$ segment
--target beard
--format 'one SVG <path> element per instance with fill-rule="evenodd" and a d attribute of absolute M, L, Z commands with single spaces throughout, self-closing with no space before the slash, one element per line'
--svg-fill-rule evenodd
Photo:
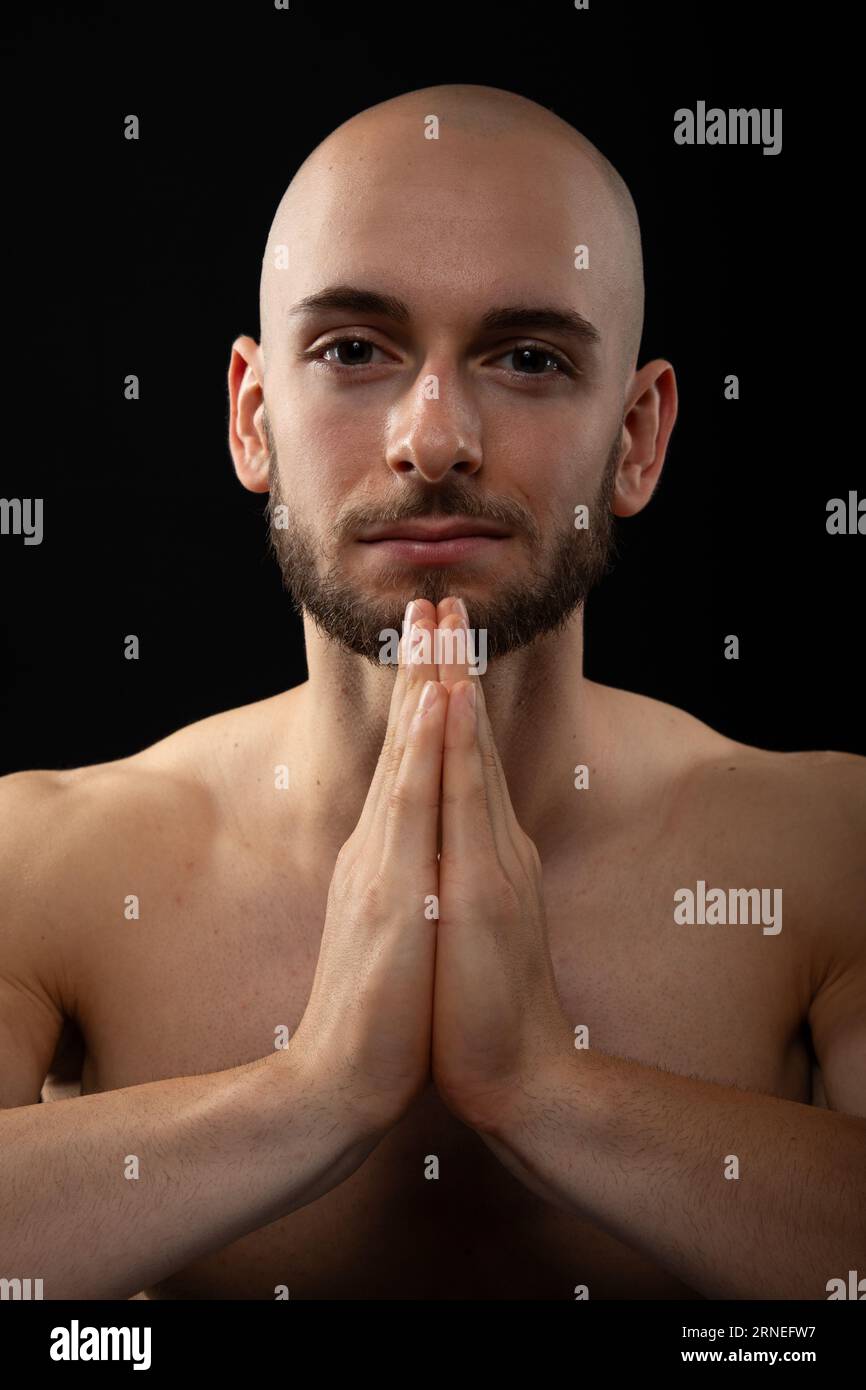
<path fill-rule="evenodd" d="M 514 501 L 482 497 L 452 474 L 447 484 L 422 485 L 396 507 L 355 508 L 342 517 L 331 538 L 339 544 L 365 527 L 417 519 L 455 516 L 481 518 L 505 526 L 530 549 L 529 576 L 510 583 L 497 579 L 493 597 L 476 599 L 465 593 L 457 565 L 412 573 L 398 564 L 377 572 L 382 596 L 368 595 L 334 563 L 328 564 L 323 544 L 294 514 L 282 495 L 276 450 L 265 413 L 264 429 L 270 450 L 268 520 L 271 547 L 281 573 L 283 585 L 300 615 L 308 613 L 319 631 L 348 650 L 379 666 L 384 630 L 402 633 L 405 608 L 411 598 L 425 598 L 435 606 L 450 594 L 466 598 L 471 628 L 486 631 L 487 662 L 529 645 L 540 636 L 561 630 L 609 568 L 616 553 L 612 503 L 621 447 L 621 426 L 608 454 L 598 491 L 589 508 L 589 527 L 576 530 L 572 515 L 546 543 L 533 517 Z M 284 524 L 276 525 L 276 508 L 283 507 Z M 326 567 L 320 571 L 319 556 Z"/>

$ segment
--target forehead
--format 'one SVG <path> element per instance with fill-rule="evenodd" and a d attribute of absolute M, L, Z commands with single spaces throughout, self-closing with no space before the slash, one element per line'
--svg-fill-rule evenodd
<path fill-rule="evenodd" d="M 289 305 L 331 283 L 352 283 L 400 294 L 417 314 L 462 321 L 482 312 L 489 303 L 555 297 L 597 322 L 604 316 L 606 292 L 615 275 L 619 236 L 612 197 L 589 157 L 565 142 L 533 132 L 486 138 L 444 133 L 438 141 L 426 140 L 420 123 L 417 130 L 349 143 L 329 152 L 326 144 L 288 192 L 271 231 L 269 254 L 278 242 L 288 247 L 287 266 L 272 286 L 284 313 Z M 575 268 L 576 247 L 589 247 L 589 269 Z"/>

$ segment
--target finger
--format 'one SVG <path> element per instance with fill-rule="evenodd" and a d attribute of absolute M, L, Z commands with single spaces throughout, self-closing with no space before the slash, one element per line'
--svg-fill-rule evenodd
<path fill-rule="evenodd" d="M 384 835 L 385 822 L 383 813 L 403 760 L 409 728 L 416 711 L 421 691 L 428 680 L 437 681 L 438 672 L 435 660 L 435 621 L 427 617 L 413 620 L 412 628 L 400 638 L 398 674 L 395 683 L 400 682 L 400 690 L 393 693 L 389 724 L 362 814 L 375 841 L 369 845 L 370 853 L 376 853 L 380 850 Z M 432 604 L 427 604 L 427 609 L 435 613 Z"/>
<path fill-rule="evenodd" d="M 438 669 L 435 659 L 435 618 L 417 617 L 417 611 L 410 628 L 406 630 L 399 644 L 400 678 L 403 688 L 403 700 L 395 712 L 390 737 L 386 736 L 383 752 L 390 750 L 391 756 L 384 759 L 384 775 L 396 776 L 404 751 L 409 727 L 416 712 L 421 691 L 428 681 L 438 681 Z M 429 608 L 435 612 L 431 603 Z"/>
<path fill-rule="evenodd" d="M 482 765 L 487 771 L 488 791 L 494 827 L 498 835 L 505 835 L 516 852 L 519 827 L 511 801 L 506 779 L 488 715 L 481 678 L 470 674 L 469 664 L 464 665 L 460 671 L 455 667 L 448 671 L 440 662 L 440 677 L 449 689 L 466 676 L 477 683 L 477 712 L 478 734 L 482 755 Z M 436 610 L 440 630 L 445 626 L 462 621 L 469 633 L 469 616 L 465 601 L 456 594 L 441 601 Z M 467 657 L 469 655 L 468 636 L 466 642 Z"/>
<path fill-rule="evenodd" d="M 511 842 L 516 846 L 514 831 L 519 828 L 508 789 L 506 777 L 487 711 L 486 700 L 481 679 L 476 677 L 476 683 L 478 687 L 476 713 L 479 743 L 482 751 L 482 764 L 487 770 L 491 784 L 490 793 L 501 813 L 502 822 L 506 828 Z"/>
<path fill-rule="evenodd" d="M 383 750 L 391 747 L 398 729 L 400 712 L 403 706 L 412 674 L 417 671 L 417 666 L 408 661 L 411 630 L 415 623 L 435 623 L 435 607 L 426 600 L 414 599 L 407 604 L 398 645 L 398 655 L 395 679 L 390 700 L 388 721 L 383 743 Z"/>
<path fill-rule="evenodd" d="M 435 608 L 426 601 L 415 599 L 409 602 L 404 613 L 402 634 L 398 641 L 398 655 L 396 671 L 389 704 L 389 710 L 384 739 L 357 825 L 355 834 L 362 838 L 372 823 L 386 769 L 390 766 L 399 764 L 399 757 L 395 761 L 394 747 L 398 734 L 400 721 L 412 675 L 416 668 L 407 662 L 406 658 L 409 646 L 408 636 L 413 619 L 419 614 L 424 621 L 429 621 L 431 612 L 435 617 Z"/>
<path fill-rule="evenodd" d="M 437 621 L 441 623 L 447 616 L 456 615 L 461 615 L 465 617 L 468 624 L 468 612 L 464 600 L 458 596 L 452 595 L 442 600 L 437 606 Z"/>
<path fill-rule="evenodd" d="M 470 660 L 468 625 L 461 614 L 450 614 L 438 623 L 439 637 L 439 678 L 449 691 L 459 682 L 469 678 L 474 680 L 478 678 L 470 675 Z"/>
<path fill-rule="evenodd" d="M 406 733 L 404 753 L 398 773 L 387 795 L 384 818 L 383 859 L 421 904 L 425 893 L 438 890 L 437 852 L 444 734 L 448 701 L 447 693 L 439 682 L 429 679 L 423 686 Z"/>
<path fill-rule="evenodd" d="M 420 598 L 414 598 L 407 606 L 404 616 L 403 627 L 407 630 L 413 620 L 421 620 L 430 621 L 435 625 L 437 618 L 436 606 L 430 601 Z"/>
<path fill-rule="evenodd" d="M 469 614 L 464 600 L 458 596 L 452 595 L 441 601 L 437 606 L 437 623 L 441 631 L 447 618 L 463 619 L 468 634 L 469 624 Z M 443 663 L 440 661 L 440 679 L 444 679 L 443 672 Z M 461 677 L 455 676 L 448 684 L 453 685 Z"/>
<path fill-rule="evenodd" d="M 442 861 L 468 864 L 472 856 L 496 850 L 497 834 L 493 819 L 495 812 L 489 798 L 488 784 L 477 734 L 477 682 L 467 680 L 453 687 L 449 693 L 443 750 L 441 803 L 442 813 Z"/>

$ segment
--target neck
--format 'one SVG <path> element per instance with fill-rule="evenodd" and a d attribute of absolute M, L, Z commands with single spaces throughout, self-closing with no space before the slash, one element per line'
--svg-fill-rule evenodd
<path fill-rule="evenodd" d="M 547 840 L 555 836 L 566 809 L 570 820 L 579 812 L 580 795 L 574 789 L 574 766 L 597 763 L 602 739 L 599 693 L 602 689 L 583 678 L 583 613 L 578 609 L 564 629 L 491 663 L 482 678 L 484 697 L 517 819 L 542 853 Z M 342 844 L 357 824 L 384 739 L 395 672 L 391 666 L 376 667 L 322 635 L 305 616 L 305 632 L 309 678 L 300 691 L 297 731 L 298 750 L 296 785 L 311 813 L 304 821 L 313 836 Z"/>

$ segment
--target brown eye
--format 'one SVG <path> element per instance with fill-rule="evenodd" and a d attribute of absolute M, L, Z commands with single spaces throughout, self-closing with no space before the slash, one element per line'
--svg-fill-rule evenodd
<path fill-rule="evenodd" d="M 538 375 L 548 374 L 545 370 L 545 363 L 551 363 L 555 372 L 562 369 L 562 361 L 557 355 L 539 347 L 529 347 L 525 346 L 512 349 L 510 355 L 515 365 L 513 369 L 525 374 Z"/>
<path fill-rule="evenodd" d="M 506 360 L 513 375 L 543 378 L 558 377 L 575 377 L 581 374 L 565 358 L 545 345 L 537 343 L 526 343 L 513 346 L 497 360 Z"/>
<path fill-rule="evenodd" d="M 350 338 L 336 340 L 329 344 L 324 354 L 324 358 L 328 360 L 328 354 L 335 354 L 331 359 L 341 366 L 369 365 L 369 355 L 372 351 L 373 345 L 366 340 Z"/>

